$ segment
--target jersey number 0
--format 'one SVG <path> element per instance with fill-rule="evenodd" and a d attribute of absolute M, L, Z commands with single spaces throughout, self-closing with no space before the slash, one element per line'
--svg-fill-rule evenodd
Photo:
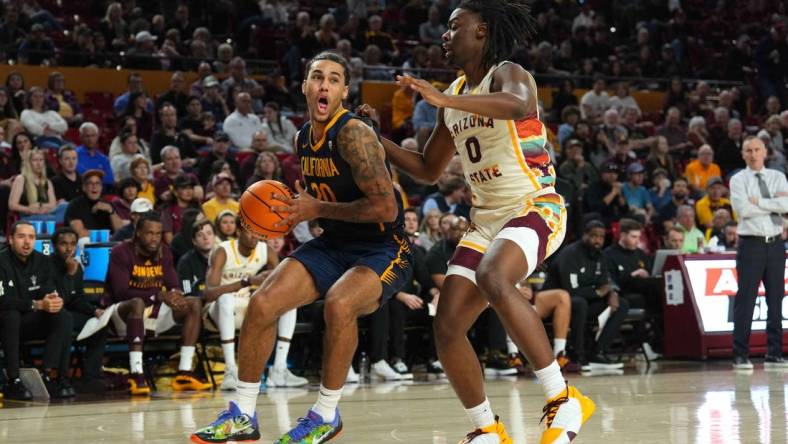
<path fill-rule="evenodd" d="M 466 141 L 466 147 L 468 154 L 469 160 L 473 163 L 478 163 L 481 159 L 482 155 L 481 154 L 481 149 L 479 141 L 476 137 L 469 137 Z"/>

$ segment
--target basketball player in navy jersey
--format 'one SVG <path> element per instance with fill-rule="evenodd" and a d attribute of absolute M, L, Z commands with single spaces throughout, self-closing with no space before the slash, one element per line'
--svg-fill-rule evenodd
<path fill-rule="evenodd" d="M 252 297 L 240 334 L 238 397 L 213 423 L 192 435 L 192 441 L 200 443 L 223 443 L 229 441 L 249 441 L 261 438 L 255 408 L 262 370 L 271 353 L 276 336 L 278 318 L 289 310 L 309 304 L 324 296 L 326 326 L 321 387 L 317 402 L 291 431 L 282 436 L 276 443 L 324 443 L 336 437 L 343 428 L 337 405 L 358 342 L 357 317 L 372 313 L 406 283 L 411 272 L 411 251 L 403 229 L 401 200 L 397 199 L 383 147 L 375 131 L 357 116 L 342 107 L 342 101 L 347 97 L 350 71 L 347 60 L 334 53 L 325 52 L 316 56 L 308 63 L 301 91 L 306 95 L 310 119 L 301 129 L 295 141 L 305 183 L 296 185 L 297 197 L 275 196 L 287 204 L 273 210 L 290 213 L 282 225 L 317 219 L 324 231 L 321 236 L 303 245 L 277 267 Z"/>

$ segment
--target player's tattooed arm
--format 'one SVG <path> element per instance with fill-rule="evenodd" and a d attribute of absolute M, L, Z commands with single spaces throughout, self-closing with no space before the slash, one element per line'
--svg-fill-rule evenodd
<path fill-rule="evenodd" d="M 320 216 L 328 218 L 359 223 L 370 222 L 387 222 L 395 220 L 397 215 L 397 207 L 391 177 L 385 163 L 385 151 L 373 130 L 363 122 L 354 119 L 350 121 L 340 130 L 337 141 L 339 155 L 350 165 L 353 178 L 365 196 L 352 202 L 341 203 L 333 202 L 321 202 Z"/>

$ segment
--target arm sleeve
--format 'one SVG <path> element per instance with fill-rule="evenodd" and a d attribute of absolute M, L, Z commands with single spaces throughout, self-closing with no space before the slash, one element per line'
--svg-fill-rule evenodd
<path fill-rule="evenodd" d="M 737 174 L 730 180 L 731 200 L 732 206 L 735 212 L 739 215 L 740 219 L 745 219 L 770 214 L 770 212 L 752 204 L 749 200 L 747 193 L 744 176 L 741 174 Z"/>

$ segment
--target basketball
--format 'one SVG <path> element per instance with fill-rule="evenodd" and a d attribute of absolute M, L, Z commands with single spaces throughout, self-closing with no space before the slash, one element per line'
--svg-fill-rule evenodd
<path fill-rule="evenodd" d="M 273 195 L 276 194 L 293 197 L 290 189 L 282 183 L 274 180 L 264 180 L 254 183 L 244 191 L 240 199 L 240 214 L 242 225 L 248 230 L 256 234 L 263 240 L 284 237 L 291 229 L 291 225 L 275 227 L 276 223 L 287 217 L 287 213 L 273 211 L 272 207 L 285 204 L 284 202 L 274 199 Z"/>

